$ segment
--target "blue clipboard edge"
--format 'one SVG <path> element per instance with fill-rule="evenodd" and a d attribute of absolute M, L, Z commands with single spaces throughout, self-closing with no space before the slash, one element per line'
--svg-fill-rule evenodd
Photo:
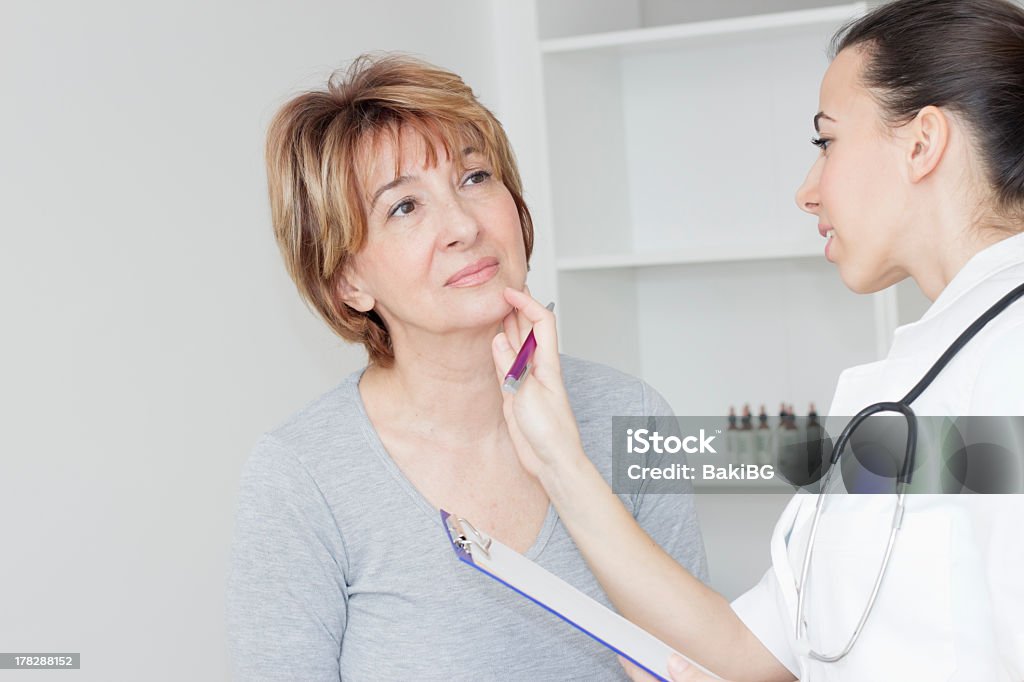
<path fill-rule="evenodd" d="M 451 534 L 447 521 L 451 515 L 441 508 L 440 513 L 442 525 L 456 555 L 458 559 L 541 607 L 609 649 L 636 665 L 661 682 L 670 682 L 672 681 L 651 670 L 625 653 L 600 638 L 557 611 L 486 570 L 475 564 L 470 553 L 465 550 L 457 544 Z"/>

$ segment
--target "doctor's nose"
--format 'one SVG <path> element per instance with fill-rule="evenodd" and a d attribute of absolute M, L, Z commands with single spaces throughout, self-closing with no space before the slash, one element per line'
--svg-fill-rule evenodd
<path fill-rule="evenodd" d="M 800 209 L 811 214 L 818 215 L 820 208 L 820 203 L 818 189 L 818 185 L 821 165 L 819 161 L 814 164 L 809 171 L 804 181 L 798 189 L 795 196 L 796 203 Z"/>

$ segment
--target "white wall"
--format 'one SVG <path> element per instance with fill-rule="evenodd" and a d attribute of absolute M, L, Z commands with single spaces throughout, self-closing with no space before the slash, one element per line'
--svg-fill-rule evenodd
<path fill-rule="evenodd" d="M 696 495 L 695 500 L 704 541 L 712 587 L 729 600 L 735 599 L 758 583 L 771 564 L 770 551 L 770 539 L 779 517 L 792 498 L 792 494 L 760 493 L 743 493 L 702 490 Z"/>
<path fill-rule="evenodd" d="M 5 1 L 0 16 L 0 177 L 2 335 L 0 369 L 0 652 L 82 652 L 82 671 L 35 672 L 33 680 L 213 680 L 227 677 L 223 630 L 223 587 L 239 467 L 257 436 L 363 363 L 363 351 L 342 345 L 301 305 L 279 261 L 270 231 L 262 159 L 263 131 L 276 107 L 299 88 L 321 84 L 330 70 L 366 49 L 412 51 L 460 73 L 509 125 L 541 230 L 545 216 L 540 145 L 531 128 L 530 99 L 500 98 L 499 71 L 507 73 L 524 25 L 533 30 L 529 13 L 476 0 L 366 2 L 326 0 L 269 3 L 217 2 L 18 2 Z M 542 296 L 554 285 L 543 236 L 534 269 Z M 25 673 L 0 670 L 0 679 L 22 679 Z M 504 53 L 494 46 L 500 32 Z"/>

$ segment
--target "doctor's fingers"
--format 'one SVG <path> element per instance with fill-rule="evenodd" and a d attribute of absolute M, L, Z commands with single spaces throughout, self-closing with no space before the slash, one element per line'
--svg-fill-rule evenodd
<path fill-rule="evenodd" d="M 512 309 L 503 320 L 502 327 L 514 348 L 518 349 L 524 342 L 532 327 L 532 325 L 530 321 L 521 310 L 513 305 Z M 532 296 L 528 286 L 524 286 L 523 292 L 528 296 Z"/>
<path fill-rule="evenodd" d="M 514 362 L 517 351 L 512 347 L 508 331 L 501 331 L 496 335 L 492 341 L 492 356 L 499 385 L 504 382 L 504 378 Z"/>
<path fill-rule="evenodd" d="M 518 310 L 513 308 L 502 321 L 502 330 L 506 335 L 511 345 L 518 349 L 522 344 L 528 331 L 521 331 L 521 328 L 530 329 L 528 322 L 524 325 L 520 325 L 520 314 Z"/>
<path fill-rule="evenodd" d="M 673 654 L 668 663 L 669 672 L 672 682 L 711 682 L 720 678 L 713 677 L 703 672 L 697 667 L 691 664 L 677 654 Z"/>
<path fill-rule="evenodd" d="M 717 678 L 706 675 L 697 668 L 689 664 L 681 657 L 674 655 L 669 659 L 669 674 L 672 682 L 711 682 Z M 620 656 L 619 661 L 633 682 L 650 682 L 656 679 L 639 667 Z"/>
<path fill-rule="evenodd" d="M 503 292 L 506 301 L 515 307 L 520 315 L 520 327 L 524 335 L 530 333 L 523 327 L 522 320 L 525 318 L 534 334 L 537 344 L 533 362 L 535 374 L 545 383 L 553 383 L 557 379 L 560 384 L 560 363 L 558 353 L 558 340 L 554 313 L 546 308 L 526 293 L 507 287 Z"/>
<path fill-rule="evenodd" d="M 618 656 L 619 663 L 623 668 L 630 679 L 634 682 L 656 682 L 656 679 L 641 668 L 621 656 Z"/>

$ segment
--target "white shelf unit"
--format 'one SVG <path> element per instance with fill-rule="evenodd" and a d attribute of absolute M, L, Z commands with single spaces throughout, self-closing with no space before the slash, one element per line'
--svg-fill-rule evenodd
<path fill-rule="evenodd" d="M 548 54 L 563 52 L 577 52 L 606 49 L 624 51 L 638 51 L 648 48 L 664 49 L 684 45 L 705 37 L 717 42 L 726 36 L 746 33 L 761 34 L 774 30 L 786 31 L 804 26 L 819 26 L 823 24 L 839 24 L 865 8 L 862 3 L 849 4 L 739 17 L 663 26 L 656 26 L 549 39 L 541 41 L 541 51 Z"/>
<path fill-rule="evenodd" d="M 638 10 L 627 18 L 594 17 L 600 7 L 571 0 L 544 0 L 550 4 L 539 15 L 562 346 L 565 352 L 605 363 L 646 379 L 683 415 L 717 415 L 748 402 L 755 412 L 763 402 L 773 415 L 784 401 L 803 414 L 812 401 L 822 413 L 829 405 L 837 377 L 843 368 L 877 359 L 885 352 L 900 316 L 900 300 L 895 291 L 865 297 L 848 291 L 825 256 L 814 218 L 799 211 L 793 197 L 818 153 L 809 143 L 828 41 L 835 29 L 866 9 L 862 3 L 636 28 L 645 0 L 636 0 Z M 605 32 L 572 35 L 573 10 L 583 28 L 601 20 Z M 559 28 L 552 32 L 543 22 L 557 9 Z M 625 15 L 618 3 L 606 9 Z"/>

